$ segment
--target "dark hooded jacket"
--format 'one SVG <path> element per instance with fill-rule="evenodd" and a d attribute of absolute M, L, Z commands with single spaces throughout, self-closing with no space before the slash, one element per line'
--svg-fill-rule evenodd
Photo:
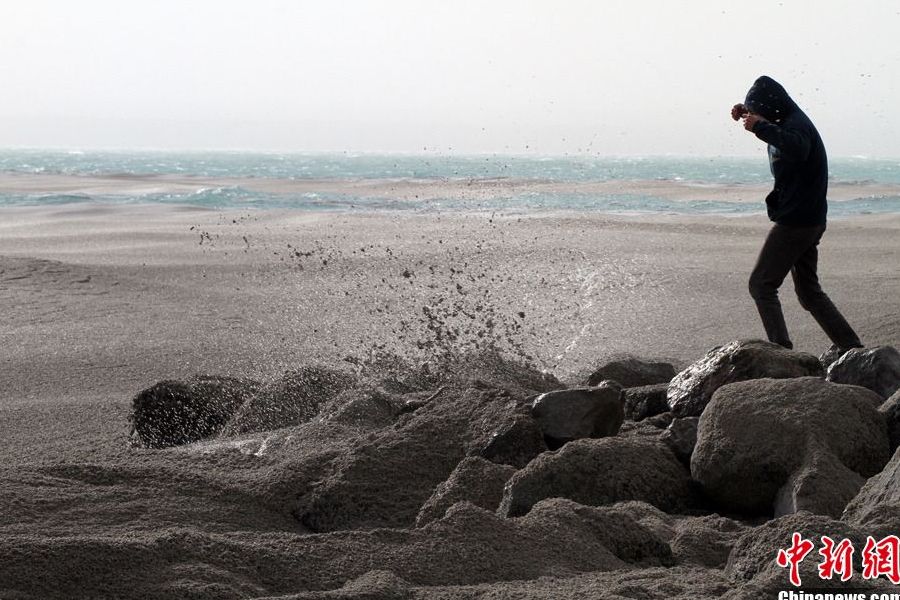
<path fill-rule="evenodd" d="M 756 80 L 747 95 L 744 104 L 747 109 L 764 117 L 769 122 L 756 122 L 752 131 L 760 139 L 768 144 L 770 167 L 775 181 L 773 190 L 766 198 L 768 216 L 773 222 L 788 226 L 804 226 L 825 225 L 827 209 L 826 199 L 828 178 L 827 156 L 823 143 L 813 123 L 790 97 L 781 85 L 769 77 L 763 76 Z"/>

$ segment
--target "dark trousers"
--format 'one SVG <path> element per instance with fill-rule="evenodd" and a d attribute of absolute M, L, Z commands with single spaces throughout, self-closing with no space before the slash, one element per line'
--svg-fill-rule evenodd
<path fill-rule="evenodd" d="M 842 348 L 861 347 L 861 343 L 857 335 L 820 286 L 817 274 L 817 247 L 826 226 L 792 227 L 775 224 L 767 236 L 749 280 L 749 290 L 756 304 L 769 340 L 787 348 L 793 348 L 787 329 L 777 291 L 790 271 L 796 292 L 802 307 L 812 315 L 834 344 Z"/>

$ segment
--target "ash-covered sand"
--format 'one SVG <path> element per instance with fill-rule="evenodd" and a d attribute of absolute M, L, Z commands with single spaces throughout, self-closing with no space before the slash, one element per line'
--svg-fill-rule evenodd
<path fill-rule="evenodd" d="M 695 518 L 665 515 L 645 504 L 625 511 L 635 523 L 618 545 L 596 534 L 615 508 L 576 508 L 570 501 L 546 500 L 523 518 L 505 519 L 471 505 L 457 505 L 442 519 L 415 529 L 405 513 L 365 522 L 342 514 L 304 523 L 304 502 L 342 501 L 346 481 L 328 478 L 335 464 L 353 460 L 364 470 L 367 448 L 389 449 L 408 476 L 443 481 L 461 446 L 403 462 L 404 434 L 441 436 L 415 413 L 382 428 L 355 424 L 303 425 L 270 438 L 256 434 L 159 451 L 129 446 L 131 398 L 163 379 L 186 379 L 196 373 L 251 378 L 265 384 L 284 372 L 312 364 L 369 373 L 387 356 L 435 370 L 447 352 L 457 355 L 493 348 L 575 384 L 608 357 L 626 353 L 685 365 L 720 343 L 763 334 L 745 282 L 769 224 L 761 218 L 634 217 L 589 215 L 375 214 L 209 211 L 184 208 L 73 205 L 57 207 L 3 209 L 0 223 L 0 519 L 0 598 L 258 598 L 516 597 L 679 598 L 719 597 L 735 587 L 719 563 L 688 550 L 673 556 L 652 540 L 681 538 L 698 527 Z M 824 287 L 868 345 L 896 343 L 900 336 L 897 302 L 900 217 L 832 221 L 820 247 L 820 274 Z M 782 289 L 787 318 L 797 348 L 818 354 L 829 344 L 812 319 L 799 308 L 789 281 Z M 730 541 L 733 526 L 718 524 L 694 533 L 703 546 Z M 463 427 L 469 390 L 447 396 L 461 408 L 435 422 Z M 482 380 L 510 378 L 503 365 L 471 367 Z"/>

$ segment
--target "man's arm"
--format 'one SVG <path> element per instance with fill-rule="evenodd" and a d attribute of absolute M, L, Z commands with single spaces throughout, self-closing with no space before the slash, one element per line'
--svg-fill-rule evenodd
<path fill-rule="evenodd" d="M 752 114 L 745 117 L 745 128 L 753 133 L 761 140 L 779 149 L 783 157 L 789 160 L 803 161 L 808 157 L 811 147 L 810 135 L 805 129 L 780 126 L 770 122 L 757 115 Z"/>

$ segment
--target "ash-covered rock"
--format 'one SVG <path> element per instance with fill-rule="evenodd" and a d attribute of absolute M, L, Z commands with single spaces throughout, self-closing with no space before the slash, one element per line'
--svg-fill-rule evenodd
<path fill-rule="evenodd" d="M 334 464 L 332 473 L 310 490 L 301 491 L 293 512 L 312 531 L 330 531 L 356 528 L 405 527 L 413 525 L 420 508 L 439 484 L 445 481 L 463 458 L 469 455 L 479 455 L 495 443 L 497 432 L 515 430 L 529 408 L 521 401 L 525 397 L 548 391 L 557 383 L 525 368 L 508 365 L 490 372 L 487 362 L 480 362 L 475 379 L 461 372 L 457 383 L 450 383 L 436 400 L 403 417 L 392 426 L 376 430 L 356 443 Z M 511 445 L 521 451 L 528 444 Z"/>
<path fill-rule="evenodd" d="M 868 478 L 882 469 L 888 458 L 888 443 L 884 419 L 877 413 L 878 396 L 862 388 L 831 383 L 816 377 L 791 379 L 759 379 L 731 384 L 718 389 L 699 421 L 697 442 L 691 461 L 691 473 L 712 500 L 727 509 L 762 514 L 770 514 L 779 491 L 799 469 L 809 472 L 797 476 L 814 490 L 816 480 L 821 482 L 846 473 L 829 471 L 834 462 L 823 457 L 811 457 L 809 453 L 828 453 L 848 469 Z M 831 513 L 839 498 L 817 499 L 816 506 L 825 506 Z M 832 491 L 844 498 L 846 489 Z M 800 509 L 814 506 L 801 503 Z"/>
<path fill-rule="evenodd" d="M 654 506 L 642 501 L 627 501 L 597 508 L 596 510 L 625 522 L 636 522 L 670 547 L 675 564 L 682 565 L 696 565 L 710 567 L 724 567 L 732 548 L 741 535 L 748 531 L 748 526 L 732 519 L 715 514 L 699 516 L 667 514 Z"/>
<path fill-rule="evenodd" d="M 320 408 L 338 395 L 356 384 L 356 379 L 353 375 L 343 371 L 317 366 L 306 366 L 294 371 L 289 372 L 265 386 L 243 403 L 222 431 L 222 435 L 232 435 L 271 430 L 303 423 L 313 419 L 318 413 Z"/>
<path fill-rule="evenodd" d="M 258 382 L 229 377 L 209 376 L 198 376 L 186 381 L 164 380 L 138 393 L 132 400 L 132 412 L 130 417 L 133 443 L 149 448 L 163 448 L 191 443 L 218 434 L 240 407 L 260 390 L 261 386 Z"/>
<path fill-rule="evenodd" d="M 538 423 L 550 449 L 558 448 L 569 441 L 584 438 L 596 438 L 615 435 L 621 427 L 624 417 L 622 389 L 616 382 L 603 382 L 594 387 L 585 387 L 547 392 L 535 398 L 532 405 L 531 414 Z"/>
<path fill-rule="evenodd" d="M 891 452 L 900 446 L 900 390 L 898 390 L 879 407 L 879 411 L 884 417 L 887 423 Z"/>
<path fill-rule="evenodd" d="M 577 440 L 565 445 L 560 451 L 544 453 L 514 475 L 507 484 L 499 511 L 502 515 L 512 517 L 524 515 L 538 502 L 546 498 L 565 497 L 585 505 L 600 506 L 628 500 L 642 500 L 666 511 L 680 510 L 692 503 L 692 496 L 688 471 L 665 445 L 654 440 L 615 437 L 611 438 Z"/>
<path fill-rule="evenodd" d="M 595 537 L 618 558 L 630 564 L 647 566 L 654 565 L 671 566 L 674 562 L 669 545 L 652 529 L 644 525 L 637 519 L 637 515 L 602 507 L 587 506 L 564 498 L 551 498 L 537 503 L 528 515 L 519 520 L 564 523 L 571 525 L 580 524 L 584 533 Z"/>
<path fill-rule="evenodd" d="M 499 505 L 503 495 L 504 486 L 517 469 L 510 466 L 496 464 L 479 457 L 467 457 L 459 463 L 446 481 L 439 485 L 420 510 L 416 519 L 416 526 L 420 527 L 441 518 L 452 505 L 465 500 L 490 511 L 495 511 Z"/>
<path fill-rule="evenodd" d="M 893 457 L 881 472 L 868 479 L 859 492 L 848 504 L 842 516 L 842 520 L 882 535 L 895 534 L 900 530 L 900 451 L 895 451 Z"/>
<path fill-rule="evenodd" d="M 542 432 L 537 422 L 527 412 L 522 412 L 513 415 L 507 420 L 496 427 L 481 445 L 475 444 L 470 450 L 470 455 L 479 456 L 492 462 L 504 465 L 510 465 L 516 468 L 522 468 L 537 456 L 548 449 Z"/>
<path fill-rule="evenodd" d="M 644 422 L 658 428 L 663 429 L 667 428 L 672 423 L 676 417 L 670 412 L 665 412 L 654 416 L 646 418 Z"/>
<path fill-rule="evenodd" d="M 326 405 L 322 407 L 316 416 L 321 420 L 368 428 L 378 428 L 387 426 L 394 422 L 400 413 L 400 400 L 380 390 L 353 389 L 339 395 Z"/>
<path fill-rule="evenodd" d="M 690 459 L 697 441 L 698 417 L 675 418 L 662 433 L 659 439 L 672 450 L 676 457 L 686 465 L 690 465 Z"/>
<path fill-rule="evenodd" d="M 628 438 L 649 439 L 660 441 L 665 428 L 658 427 L 647 420 L 637 422 L 631 421 L 625 421 L 615 437 L 622 439 Z"/>
<path fill-rule="evenodd" d="M 667 399 L 668 383 L 661 383 L 628 388 L 624 390 L 624 411 L 626 419 L 638 421 L 664 413 L 669 411 Z"/>
<path fill-rule="evenodd" d="M 704 357 L 676 375 L 668 386 L 668 405 L 675 416 L 699 416 L 703 411 L 717 389 L 729 383 L 764 378 L 780 379 L 824 375 L 821 364 L 815 356 L 787 349 L 769 342 L 758 340 L 743 340 L 732 342 L 712 349 Z"/>
<path fill-rule="evenodd" d="M 777 517 L 802 511 L 839 518 L 847 504 L 859 491 L 865 482 L 865 478 L 848 468 L 833 455 L 814 446 L 809 448 L 800 467 L 792 474 L 776 495 L 773 515 Z"/>
<path fill-rule="evenodd" d="M 588 377 L 586 382 L 587 386 L 595 386 L 603 381 L 612 380 L 618 382 L 622 387 L 627 388 L 669 383 L 676 373 L 674 368 L 671 364 L 663 362 L 651 362 L 632 357 L 628 357 L 608 362 L 597 369 Z"/>
<path fill-rule="evenodd" d="M 829 366 L 826 378 L 831 382 L 857 385 L 868 388 L 878 394 L 884 399 L 888 398 L 900 388 L 900 353 L 893 346 L 880 346 L 872 348 L 857 348 L 849 350 Z"/>

